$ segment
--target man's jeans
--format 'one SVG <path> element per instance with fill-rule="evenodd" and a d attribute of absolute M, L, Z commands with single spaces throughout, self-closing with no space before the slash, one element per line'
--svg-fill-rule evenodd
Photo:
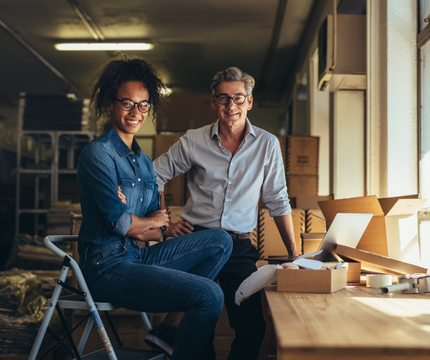
<path fill-rule="evenodd" d="M 232 249 L 232 239 L 224 230 L 214 229 L 173 238 L 147 248 L 139 248 L 133 240 L 115 241 L 99 247 L 85 249 L 80 255 L 80 266 L 94 298 L 100 300 L 108 301 L 118 306 L 137 311 L 154 312 L 186 312 L 177 330 L 172 359 L 198 359 L 220 316 L 223 304 L 223 294 L 219 286 L 213 281 L 229 257 Z"/>

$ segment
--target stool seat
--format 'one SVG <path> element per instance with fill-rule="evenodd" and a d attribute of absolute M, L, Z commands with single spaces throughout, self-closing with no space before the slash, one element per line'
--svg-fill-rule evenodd
<path fill-rule="evenodd" d="M 72 294 L 68 295 L 62 296 L 58 299 L 58 304 L 60 308 L 67 309 L 75 309 L 88 310 L 88 305 L 85 300 L 84 297 L 78 294 Z M 94 301 L 98 311 L 110 311 L 118 308 L 112 304 L 108 302 L 102 302 Z"/>

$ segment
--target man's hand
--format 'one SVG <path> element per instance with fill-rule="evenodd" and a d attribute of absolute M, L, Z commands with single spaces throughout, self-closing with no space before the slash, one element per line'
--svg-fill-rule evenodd
<path fill-rule="evenodd" d="M 192 233 L 194 229 L 192 225 L 187 222 L 183 220 L 180 221 L 176 223 L 171 223 L 167 230 L 165 232 L 165 237 L 175 237 L 187 234 Z"/>
<path fill-rule="evenodd" d="M 144 217 L 153 221 L 154 223 L 153 229 L 154 228 L 159 228 L 163 226 L 164 226 L 168 227 L 170 223 L 168 214 L 167 213 L 166 209 L 161 209 L 163 210 L 158 210 L 149 214 Z"/>

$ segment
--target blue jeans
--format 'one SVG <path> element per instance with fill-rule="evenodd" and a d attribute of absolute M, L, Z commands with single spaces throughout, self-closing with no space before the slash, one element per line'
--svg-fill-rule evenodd
<path fill-rule="evenodd" d="M 154 312 L 185 312 L 176 334 L 172 360 L 190 360 L 199 358 L 217 322 L 222 310 L 224 298 L 220 287 L 213 281 L 229 258 L 232 248 L 232 239 L 225 230 L 214 229 L 173 238 L 150 247 L 144 248 L 138 247 L 133 240 L 126 239 L 109 243 L 105 245 L 86 249 L 80 253 L 80 266 L 94 299 L 108 301 L 118 306 L 137 311 Z"/>

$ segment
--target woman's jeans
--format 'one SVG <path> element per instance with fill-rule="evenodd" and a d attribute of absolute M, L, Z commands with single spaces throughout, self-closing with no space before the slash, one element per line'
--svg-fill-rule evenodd
<path fill-rule="evenodd" d="M 137 311 L 152 312 L 185 312 L 176 334 L 173 350 L 172 360 L 186 360 L 199 359 L 221 313 L 224 299 L 220 288 L 214 280 L 223 266 L 229 258 L 232 248 L 232 239 L 225 230 L 215 229 L 190 234 L 170 239 L 147 248 L 139 248 L 132 239 L 112 242 L 102 246 L 85 249 L 80 255 L 80 266 L 93 296 L 96 300 L 108 301 L 118 306 Z"/>

